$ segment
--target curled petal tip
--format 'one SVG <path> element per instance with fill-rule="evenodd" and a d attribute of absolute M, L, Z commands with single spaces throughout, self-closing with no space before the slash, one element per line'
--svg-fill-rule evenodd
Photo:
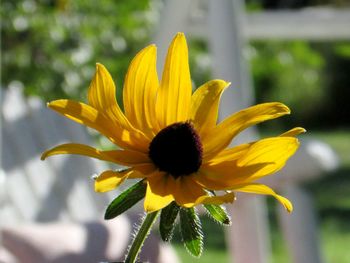
<path fill-rule="evenodd" d="M 290 203 L 289 205 L 285 207 L 287 211 L 287 212 L 291 214 L 293 211 L 293 205 Z"/>
<path fill-rule="evenodd" d="M 298 135 L 306 132 L 307 131 L 303 128 L 301 127 L 298 127 L 294 128 L 280 135 L 280 137 L 294 137 Z"/>
<path fill-rule="evenodd" d="M 295 135 L 295 136 L 301 134 L 306 133 L 306 129 L 305 129 L 301 127 L 297 127 L 291 130 L 294 131 Z"/>
<path fill-rule="evenodd" d="M 41 161 L 44 161 L 45 160 L 47 156 L 46 157 L 46 153 L 43 153 L 40 158 Z"/>
<path fill-rule="evenodd" d="M 218 85 L 225 88 L 223 89 L 226 89 L 229 85 L 230 87 L 231 83 L 232 82 L 228 82 L 224 80 L 220 79 L 213 79 L 215 80 L 208 81 L 208 85 L 211 86 L 218 86 Z"/>
<path fill-rule="evenodd" d="M 96 71 L 100 70 L 101 69 L 105 69 L 105 66 L 102 64 L 98 62 L 96 64 Z"/>
<path fill-rule="evenodd" d="M 300 133 L 305 133 L 308 131 L 306 129 L 301 127 L 297 127 L 299 130 L 300 128 Z"/>
<path fill-rule="evenodd" d="M 289 107 L 284 104 L 281 103 L 280 105 L 281 107 L 284 111 L 284 113 L 289 114 L 291 113 L 291 111 Z"/>
<path fill-rule="evenodd" d="M 221 85 L 226 87 L 224 88 L 226 88 L 231 85 L 231 82 L 226 81 L 221 79 L 215 79 L 211 81 L 213 82 L 211 83 L 218 83 L 223 84 Z"/>

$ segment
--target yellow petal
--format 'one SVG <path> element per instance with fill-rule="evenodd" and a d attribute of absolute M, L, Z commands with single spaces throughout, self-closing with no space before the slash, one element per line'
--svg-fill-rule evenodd
<path fill-rule="evenodd" d="M 172 193 L 176 186 L 175 181 L 173 177 L 162 172 L 157 171 L 154 175 L 150 176 L 147 180 L 147 188 L 144 203 L 144 208 L 146 212 L 153 212 L 161 209 L 165 207 L 169 204 L 174 200 Z"/>
<path fill-rule="evenodd" d="M 210 195 L 202 196 L 200 197 L 196 200 L 195 205 L 200 204 L 209 204 L 220 205 L 226 203 L 233 203 L 234 200 L 235 202 L 235 194 L 232 192 L 219 196 L 208 196 Z"/>
<path fill-rule="evenodd" d="M 288 159 L 294 154 L 300 144 L 297 139 L 293 137 L 272 137 L 248 144 L 250 146 L 240 153 L 238 152 L 236 158 L 230 159 L 225 156 L 215 158 L 210 162 L 203 164 L 195 178 L 196 181 L 208 189 L 215 190 L 220 190 L 231 189 L 234 185 L 241 184 L 253 181 L 265 176 L 275 173 L 283 167 Z M 238 149 L 242 146 L 237 146 Z"/>
<path fill-rule="evenodd" d="M 138 152 L 125 150 L 121 150 L 101 151 L 95 148 L 82 144 L 70 143 L 59 145 L 53 148 L 46 151 L 42 154 L 41 159 L 43 160 L 50 156 L 62 154 L 74 154 L 87 156 L 98 159 L 111 162 L 117 163 L 121 165 L 130 166 L 137 164 L 146 163 L 151 162 L 146 154 Z"/>
<path fill-rule="evenodd" d="M 94 108 L 86 104 L 70 100 L 62 99 L 60 100 L 56 100 L 49 103 L 47 105 L 49 108 L 81 124 L 85 125 L 89 127 L 97 130 L 103 134 L 110 137 L 113 133 L 113 127 L 110 123 L 109 119 L 105 115 L 98 111 Z"/>
<path fill-rule="evenodd" d="M 86 104 L 69 100 L 56 100 L 49 103 L 48 106 L 51 109 L 78 123 L 85 125 L 98 131 L 104 135 L 108 138 L 114 143 L 123 148 L 137 151 L 148 152 L 148 148 L 149 142 L 139 133 L 131 133 L 127 130 L 116 124 L 111 121 L 106 115 L 92 107 Z"/>
<path fill-rule="evenodd" d="M 199 184 L 190 177 L 192 176 L 181 176 L 175 180 L 176 182 L 176 187 L 173 188 L 173 193 L 176 203 L 181 206 L 186 207 L 193 207 L 198 199 L 203 196 L 206 196 L 207 194 Z"/>
<path fill-rule="evenodd" d="M 306 132 L 307 131 L 303 128 L 301 127 L 298 127 L 294 128 L 278 136 L 285 137 L 294 137 L 298 135 Z"/>
<path fill-rule="evenodd" d="M 248 151 L 240 158 L 238 159 L 237 164 L 238 167 L 246 167 L 253 166 L 266 163 L 266 165 L 256 173 L 253 175 L 249 176 L 249 180 L 255 180 L 266 175 L 277 172 L 279 170 L 283 167 L 288 159 L 295 153 L 299 146 L 299 143 L 297 139 L 293 137 L 272 137 L 274 138 L 269 138 L 258 141 L 252 144 Z"/>
<path fill-rule="evenodd" d="M 96 63 L 96 72 L 90 84 L 88 92 L 88 100 L 90 105 L 99 111 L 104 113 L 106 115 L 112 120 L 117 121 L 121 126 L 126 127 L 131 126 L 123 113 L 117 103 L 116 96 L 116 88 L 113 80 L 110 74 L 106 68 L 102 64 Z"/>
<path fill-rule="evenodd" d="M 103 154 L 98 150 L 94 148 L 87 145 L 81 144 L 72 143 L 68 143 L 66 144 L 62 144 L 54 147 L 44 152 L 41 157 L 41 160 L 45 160 L 47 157 L 55 155 L 64 154 L 74 154 L 83 155 L 102 160 L 109 161 L 114 161 L 108 156 L 103 156 Z"/>
<path fill-rule="evenodd" d="M 234 114 L 227 118 L 222 122 L 214 128 L 209 131 L 206 136 L 202 138 L 203 147 L 205 156 L 214 156 L 218 153 L 226 148 L 234 137 L 240 132 L 249 126 L 254 125 L 261 122 L 279 117 L 290 113 L 288 107 L 283 104 L 273 102 L 275 103 L 269 103 L 259 104 L 240 111 Z"/>
<path fill-rule="evenodd" d="M 133 165 L 132 168 L 137 171 L 143 174 L 145 177 L 150 176 L 158 169 L 153 163 L 143 163 L 145 164 L 141 164 Z M 130 178 L 132 178 L 131 176 Z"/>
<path fill-rule="evenodd" d="M 243 185 L 237 186 L 233 189 L 231 190 L 242 192 L 259 194 L 266 195 L 270 195 L 276 198 L 285 208 L 288 212 L 292 212 L 293 208 L 292 203 L 286 198 L 275 193 L 272 189 L 265 185 L 261 184 L 245 184 Z"/>
<path fill-rule="evenodd" d="M 204 137 L 208 131 L 216 126 L 217 119 L 218 113 L 218 109 L 221 95 L 225 89 L 227 87 L 231 84 L 222 80 L 213 80 L 206 83 L 197 89 L 192 96 L 191 103 L 191 115 L 190 117 L 193 121 L 194 125 L 200 136 Z"/>
<path fill-rule="evenodd" d="M 247 182 L 248 178 L 257 174 L 261 175 L 259 173 L 267 164 L 259 164 L 250 166 L 238 167 L 237 164 L 237 160 L 232 161 L 226 161 L 222 163 L 214 164 L 206 164 L 201 167 L 194 177 L 197 182 L 205 188 L 211 190 L 230 190 L 233 186 Z"/>
<path fill-rule="evenodd" d="M 117 163 L 127 166 L 131 166 L 143 164 L 152 164 L 152 162 L 149 158 L 147 154 L 136 151 L 124 150 L 110 150 L 108 151 L 102 151 L 102 154 L 107 155 L 113 159 Z"/>
<path fill-rule="evenodd" d="M 191 95 L 192 91 L 188 57 L 188 50 L 185 37 L 183 33 L 178 33 L 173 40 L 168 50 L 160 86 L 157 97 L 156 107 L 158 120 L 161 128 L 163 128 L 173 123 L 183 121 L 187 121 L 189 116 L 191 103 Z"/>
<path fill-rule="evenodd" d="M 199 204 L 220 204 L 229 202 L 233 202 L 234 198 L 235 198 L 234 193 L 230 193 L 220 196 L 211 196 L 204 190 L 202 186 L 198 184 L 195 180 L 195 176 L 186 176 L 180 177 L 176 179 L 176 188 L 173 189 L 173 193 L 175 200 L 177 204 L 183 207 L 189 208 L 195 206 Z"/>
<path fill-rule="evenodd" d="M 203 160 L 203 164 L 207 164 L 208 163 L 213 164 L 222 163 L 226 161 L 231 161 L 236 160 L 242 156 L 244 154 L 245 154 L 251 145 L 252 144 L 242 144 L 232 148 L 226 149 L 222 151 L 218 154 L 215 156 L 211 158 L 204 158 Z"/>
<path fill-rule="evenodd" d="M 121 172 L 109 170 L 105 171 L 98 176 L 95 180 L 95 191 L 98 192 L 106 192 L 112 190 L 116 188 L 127 179 L 129 175 L 135 172 L 135 171 L 129 169 Z"/>
<path fill-rule="evenodd" d="M 88 92 L 88 100 L 90 105 L 98 111 L 103 113 L 105 116 L 109 118 L 111 123 L 115 129 L 122 129 L 128 131 L 126 132 L 132 136 L 130 137 L 138 137 L 139 143 L 143 141 L 142 146 L 143 150 L 145 151 L 148 145 L 149 140 L 145 136 L 142 131 L 134 128 L 121 110 L 117 102 L 116 97 L 116 88 L 113 80 L 111 76 L 105 67 L 101 64 L 97 63 L 96 66 L 96 72 L 94 77 L 90 85 Z"/>
<path fill-rule="evenodd" d="M 155 132 L 159 130 L 157 122 L 155 118 L 155 109 L 156 93 L 159 85 L 156 67 L 156 48 L 154 45 L 150 45 L 139 52 L 132 61 L 127 72 L 124 84 L 123 94 L 125 114 L 132 124 L 134 126 L 142 131 L 152 138 Z"/>

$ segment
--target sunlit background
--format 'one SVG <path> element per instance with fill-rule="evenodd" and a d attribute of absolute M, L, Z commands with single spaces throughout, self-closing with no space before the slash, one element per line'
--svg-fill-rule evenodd
<path fill-rule="evenodd" d="M 348 23 L 338 26 L 339 32 L 325 32 L 315 24 L 310 36 L 298 34 L 298 27 L 292 32 L 270 32 L 268 27 L 250 28 L 245 36 L 245 44 L 242 54 L 247 63 L 254 90 L 254 102 L 280 101 L 288 105 L 292 110 L 291 116 L 259 126 L 260 136 L 268 136 L 298 125 L 304 127 L 309 131 L 303 138 L 319 139 L 331 147 L 339 159 L 337 168 L 301 185 L 313 198 L 317 219 L 322 258 L 325 262 L 350 263 L 350 252 L 348 248 L 350 241 L 350 92 L 350 34 L 341 28 L 350 28 L 350 2 L 346 0 L 246 0 L 243 12 L 253 21 L 255 15 L 277 12 L 281 16 L 274 22 L 282 24 L 286 21 L 283 14 L 291 16 L 292 12 L 313 11 L 306 21 L 317 21 L 319 14 L 326 14 L 339 11 L 341 15 L 334 17 L 337 23 Z M 138 50 L 155 40 L 162 18 L 161 13 L 168 1 L 152 0 L 104 1 L 80 0 L 36 0 L 10 1 L 2 0 L 1 7 L 1 75 L 2 104 L 9 90 L 21 90 L 27 99 L 35 97 L 45 102 L 53 99 L 70 98 L 85 100 L 87 88 L 94 73 L 96 61 L 103 63 L 111 73 L 120 89 L 129 63 Z M 190 258 L 181 243 L 181 237 L 175 233 L 173 243 L 182 262 L 231 262 L 222 227 L 211 222 L 203 215 L 203 227 L 206 234 L 204 255 L 199 259 Z M 207 40 L 200 34 L 187 33 L 192 78 L 196 87 L 212 78 L 212 58 L 209 53 Z M 284 240 L 276 214 L 276 203 L 268 198 L 268 216 L 271 235 L 272 262 L 292 262 L 288 245 Z M 6 203 L 4 191 L 8 174 L 3 170 L 0 180 L 0 210 Z M 208 1 L 196 1 L 195 17 L 205 16 Z M 7 160 L 5 147 L 8 134 L 2 136 L 2 162 Z M 93 140 L 102 147 L 110 147 L 92 132 Z M 116 93 L 121 103 L 121 89 Z M 22 191 L 16 188 L 9 189 L 5 191 Z M 12 164 L 12 169 L 16 169 L 16 164 Z"/>

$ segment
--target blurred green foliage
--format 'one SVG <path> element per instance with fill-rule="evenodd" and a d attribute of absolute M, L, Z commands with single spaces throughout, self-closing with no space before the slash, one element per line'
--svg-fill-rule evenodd
<path fill-rule="evenodd" d="M 212 78 L 211 69 L 211 58 L 208 52 L 208 47 L 207 42 L 202 39 L 190 38 L 192 39 L 188 39 L 189 53 L 189 60 L 191 76 L 194 84 L 194 88 L 197 88 Z"/>
<path fill-rule="evenodd" d="M 254 42 L 251 46 L 251 59 L 253 76 L 258 102 L 275 101 L 279 101 L 288 105 L 293 111 L 294 118 L 306 118 L 316 113 L 326 94 L 327 90 L 322 73 L 325 66 L 325 60 L 321 53 L 305 41 L 290 41 L 286 42 L 267 41 L 263 42 Z"/>
<path fill-rule="evenodd" d="M 320 42 L 316 43 L 298 40 L 293 41 L 260 41 L 252 42 L 248 49 L 248 53 L 251 64 L 251 70 L 253 75 L 254 85 L 257 102 L 278 101 L 285 103 L 291 108 L 293 114 L 283 121 L 288 125 L 300 125 L 308 129 L 311 128 L 348 127 L 350 123 L 348 112 L 350 112 L 350 106 L 347 101 L 350 95 L 350 79 L 348 70 L 350 66 L 350 46 L 349 42 Z"/>
<path fill-rule="evenodd" d="M 2 87 L 17 85 L 24 86 L 27 94 L 38 95 L 46 100 L 55 98 L 68 97 L 77 98 L 82 97 L 95 70 L 94 66 L 96 62 L 100 62 L 107 66 L 119 85 L 121 84 L 127 67 L 134 54 L 148 41 L 154 18 L 151 0 L 106 1 L 80 0 L 15 0 L 15 1 L 2 1 L 1 13 L 2 21 L 1 25 L 2 43 L 1 49 L 2 53 Z"/>
<path fill-rule="evenodd" d="M 336 54 L 343 57 L 350 58 L 350 43 L 349 43 L 343 42 L 345 43 L 338 43 L 334 48 Z"/>
<path fill-rule="evenodd" d="M 100 62 L 107 66 L 118 86 L 121 87 L 128 65 L 135 54 L 151 40 L 155 26 L 158 22 L 161 0 L 125 0 L 96 2 L 91 0 L 15 0 L 13 1 L 3 1 L 0 11 L 2 17 L 1 30 L 2 71 L 1 86 L 5 88 L 11 86 L 23 86 L 26 94 L 39 96 L 45 100 L 64 98 L 84 99 L 86 91 L 95 69 L 95 63 Z M 248 51 L 255 86 L 257 102 L 280 101 L 291 107 L 293 114 L 285 120 L 305 127 L 328 125 L 344 126 L 350 124 L 350 120 L 347 116 L 350 109 L 347 99 L 350 95 L 350 80 L 347 69 L 350 65 L 350 42 L 336 43 L 311 43 L 304 41 L 261 41 L 250 43 Z M 211 58 L 207 51 L 207 44 L 204 40 L 190 39 L 190 65 L 194 83 L 198 86 L 216 76 L 211 76 Z M 261 1 L 249 1 L 248 10 L 257 10 L 262 9 Z M 119 89 L 118 98 L 121 94 Z"/>

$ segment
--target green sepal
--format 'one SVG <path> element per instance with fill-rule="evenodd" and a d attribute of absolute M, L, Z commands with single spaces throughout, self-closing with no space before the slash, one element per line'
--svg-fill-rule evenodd
<path fill-rule="evenodd" d="M 104 218 L 108 220 L 108 219 L 112 219 L 116 217 L 126 211 L 133 206 L 138 202 L 145 197 L 146 189 L 146 185 L 143 180 L 138 182 L 123 192 L 116 198 L 110 203 L 106 210 Z"/>
<path fill-rule="evenodd" d="M 159 228 L 162 240 L 167 242 L 171 240 L 175 226 L 175 221 L 179 212 L 180 208 L 177 204 L 173 201 L 166 207 L 162 209 L 160 217 L 160 223 Z"/>
<path fill-rule="evenodd" d="M 201 227 L 201 223 L 199 218 L 194 208 L 182 208 L 180 211 L 180 228 L 183 241 L 185 247 L 190 254 L 195 257 L 200 257 L 202 253 L 203 249 L 203 235 Z"/>
<path fill-rule="evenodd" d="M 227 212 L 225 208 L 219 205 L 209 204 L 203 204 L 204 207 L 208 213 L 209 216 L 215 221 L 221 224 L 229 226 L 232 224 L 231 219 Z"/>

